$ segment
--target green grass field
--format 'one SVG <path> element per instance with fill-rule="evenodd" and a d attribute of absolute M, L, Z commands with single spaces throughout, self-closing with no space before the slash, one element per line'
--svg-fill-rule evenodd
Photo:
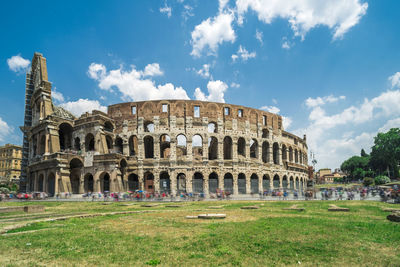
<path fill-rule="evenodd" d="M 207 202 L 182 203 L 180 207 L 166 207 L 167 203 L 162 203 L 155 207 L 141 207 L 141 203 L 126 206 L 121 203 L 108 204 L 85 202 L 42 202 L 46 207 L 46 212 L 39 214 L 10 213 L 0 215 L 0 231 L 12 226 L 15 228 L 0 236 L 0 266 L 127 266 L 148 266 L 152 265 L 167 266 L 266 266 L 298 265 L 315 266 L 400 266 L 400 224 L 388 221 L 385 217 L 389 214 L 381 209 L 399 207 L 388 204 L 368 201 L 338 202 L 328 201 L 292 202 L 260 202 L 218 201 L 220 202 Z M 77 214 L 116 212 L 114 211 L 144 211 L 140 213 L 135 213 L 84 218 L 75 218 L 58 221 L 39 222 L 45 218 Z M 185 215 L 196 215 L 202 213 L 224 213 L 228 218 L 221 220 L 186 219 Z M 333 203 L 342 207 L 349 207 L 351 212 L 327 212 L 328 206 Z M 282 209 L 296 204 L 307 209 L 303 212 Z M 244 210 L 240 206 L 257 205 L 260 209 Z M 0 203 L 0 206 L 21 205 L 27 203 Z M 212 206 L 224 206 L 213 210 Z"/>

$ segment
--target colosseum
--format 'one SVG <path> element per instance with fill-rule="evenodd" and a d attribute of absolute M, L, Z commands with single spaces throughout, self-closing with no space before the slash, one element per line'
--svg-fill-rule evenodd
<path fill-rule="evenodd" d="M 95 110 L 90 113 L 86 113 L 77 118 L 67 111 L 53 104 L 51 94 L 51 84 L 48 80 L 46 60 L 41 54 L 35 53 L 30 71 L 27 75 L 26 84 L 25 121 L 22 130 L 24 134 L 23 159 L 23 178 L 26 177 L 26 191 L 44 191 L 51 195 L 63 192 L 69 192 L 73 194 L 83 194 L 87 192 L 117 192 L 143 190 L 149 193 L 166 192 L 175 195 L 183 192 L 203 194 L 208 197 L 219 189 L 224 190 L 236 196 L 254 194 L 273 189 L 304 190 L 304 184 L 308 178 L 307 153 L 306 137 L 301 138 L 284 130 L 281 116 L 263 111 L 238 105 L 190 100 L 164 100 L 121 103 L 109 106 L 107 113 Z"/>

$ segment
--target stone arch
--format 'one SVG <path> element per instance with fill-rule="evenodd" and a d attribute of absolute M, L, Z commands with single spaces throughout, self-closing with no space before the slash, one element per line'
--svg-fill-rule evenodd
<path fill-rule="evenodd" d="M 117 136 L 115 140 L 115 146 L 114 144 L 115 150 L 115 152 L 118 153 L 123 154 L 123 139 L 121 137 Z"/>
<path fill-rule="evenodd" d="M 233 175 L 229 172 L 224 175 L 224 191 L 229 194 L 233 194 Z"/>
<path fill-rule="evenodd" d="M 263 130 L 262 128 L 262 138 L 269 138 L 269 133 L 268 129 L 264 128 Z"/>
<path fill-rule="evenodd" d="M 81 142 L 79 137 L 76 137 L 74 140 L 74 148 L 76 151 L 80 151 L 81 149 Z"/>
<path fill-rule="evenodd" d="M 86 175 L 85 173 L 84 180 L 84 191 L 85 193 L 94 192 L 94 178 L 92 174 L 91 173 L 87 173 Z"/>
<path fill-rule="evenodd" d="M 258 158 L 258 142 L 255 138 L 251 139 L 250 144 L 250 157 L 253 158 Z"/>
<path fill-rule="evenodd" d="M 292 162 L 293 162 L 293 149 L 290 145 L 289 150 L 289 161 Z"/>
<path fill-rule="evenodd" d="M 151 121 L 145 121 L 144 124 L 144 132 L 148 132 L 153 133 L 154 131 L 154 123 Z"/>
<path fill-rule="evenodd" d="M 107 135 L 105 136 L 106 140 L 106 146 L 107 144 L 108 153 L 112 153 L 111 152 L 113 149 L 113 141 L 111 136 Z"/>
<path fill-rule="evenodd" d="M 81 171 L 84 165 L 83 164 L 81 160 L 77 158 L 73 158 L 70 162 L 69 164 L 70 166 L 70 178 L 71 190 L 72 194 L 79 194 L 80 192 Z"/>
<path fill-rule="evenodd" d="M 177 192 L 180 193 L 186 193 L 186 174 L 182 173 L 179 173 L 177 176 Z"/>
<path fill-rule="evenodd" d="M 201 135 L 199 134 L 197 134 L 192 137 L 192 151 L 193 159 L 196 160 L 202 160 L 203 152 L 203 139 Z"/>
<path fill-rule="evenodd" d="M 130 156 L 134 156 L 137 155 L 138 149 L 138 140 L 136 135 L 131 135 L 128 141 L 129 145 L 129 154 Z"/>
<path fill-rule="evenodd" d="M 58 131 L 59 135 L 59 139 L 60 149 L 61 151 L 69 149 L 72 149 L 72 138 L 73 128 L 71 124 L 64 122 L 65 123 L 61 123 L 58 128 L 60 129 Z"/>
<path fill-rule="evenodd" d="M 113 124 L 109 121 L 106 121 L 104 124 L 103 130 L 104 129 L 106 131 L 113 132 L 114 128 Z"/>
<path fill-rule="evenodd" d="M 289 179 L 289 188 L 290 190 L 294 190 L 294 180 L 293 176 L 290 176 Z"/>
<path fill-rule="evenodd" d="M 275 174 L 273 178 L 273 189 L 279 189 L 280 187 L 280 178 L 278 174 Z"/>
<path fill-rule="evenodd" d="M 204 193 L 204 181 L 203 174 L 199 172 L 195 172 L 193 176 L 193 180 L 192 185 L 193 183 L 193 193 Z"/>
<path fill-rule="evenodd" d="M 282 147 L 281 151 L 282 149 L 282 161 L 287 161 L 287 148 L 285 144 L 283 144 Z"/>
<path fill-rule="evenodd" d="M 268 142 L 266 141 L 265 140 L 262 144 L 262 161 L 265 163 L 269 163 L 270 147 Z"/>
<path fill-rule="evenodd" d="M 51 197 L 55 195 L 55 174 L 52 172 L 50 172 L 47 177 L 47 190 L 46 190 L 49 196 Z"/>
<path fill-rule="evenodd" d="M 160 137 L 160 158 L 169 158 L 171 153 L 170 145 L 171 141 L 171 139 L 169 135 L 167 134 L 162 134 Z"/>
<path fill-rule="evenodd" d="M 299 190 L 300 190 L 300 182 L 298 177 L 295 178 L 296 184 L 296 189 Z"/>
<path fill-rule="evenodd" d="M 171 182 L 170 179 L 170 175 L 165 171 L 164 171 L 160 173 L 160 184 L 159 189 L 160 187 L 160 193 L 167 193 L 169 194 L 171 190 L 170 186 Z"/>
<path fill-rule="evenodd" d="M 208 158 L 209 160 L 213 160 L 218 159 L 218 141 L 216 137 L 212 136 L 213 137 L 209 137 L 208 142 L 208 148 L 209 154 Z"/>
<path fill-rule="evenodd" d="M 212 193 L 216 193 L 218 188 L 218 174 L 216 172 L 212 172 L 212 174 L 211 172 L 208 179 L 209 187 L 209 192 Z"/>
<path fill-rule="evenodd" d="M 152 172 L 148 171 L 147 170 L 144 174 L 144 189 L 147 193 L 152 194 L 153 194 L 155 189 L 154 188 L 154 176 Z"/>
<path fill-rule="evenodd" d="M 39 174 L 38 179 L 38 190 L 36 191 L 40 192 L 44 192 L 44 176 L 43 174 Z"/>
<path fill-rule="evenodd" d="M 86 152 L 90 151 L 94 151 L 95 149 L 95 139 L 92 133 L 88 133 L 85 138 L 85 148 Z"/>
<path fill-rule="evenodd" d="M 128 190 L 133 192 L 137 190 L 139 190 L 139 182 L 138 175 L 134 173 L 130 173 L 132 174 L 129 174 L 128 179 Z"/>
<path fill-rule="evenodd" d="M 238 176 L 238 193 L 241 194 L 246 194 L 246 177 L 244 173 L 239 173 Z"/>
<path fill-rule="evenodd" d="M 228 136 L 225 136 L 223 142 L 223 148 L 224 156 L 224 160 L 228 160 L 232 159 L 232 138 Z"/>
<path fill-rule="evenodd" d="M 110 176 L 108 172 L 103 172 L 100 176 L 100 191 L 104 193 L 105 192 L 110 192 L 111 188 L 111 180 Z"/>
<path fill-rule="evenodd" d="M 288 179 L 286 175 L 285 174 L 282 178 L 282 188 L 285 190 L 289 189 L 288 188 Z"/>
<path fill-rule="evenodd" d="M 256 194 L 259 193 L 259 182 L 258 175 L 255 173 L 253 173 L 250 178 L 250 184 L 251 192 L 252 194 Z"/>
<path fill-rule="evenodd" d="M 298 151 L 299 150 L 295 149 L 295 163 L 298 163 Z"/>
<path fill-rule="evenodd" d="M 246 157 L 246 142 L 244 138 L 243 137 L 239 137 L 238 139 L 237 146 L 237 150 L 238 156 Z"/>
<path fill-rule="evenodd" d="M 145 136 L 143 140 L 144 140 L 144 144 L 145 158 L 154 158 L 154 141 L 152 136 Z"/>
<path fill-rule="evenodd" d="M 263 185 L 263 190 L 265 191 L 270 190 L 270 176 L 268 174 L 264 174 L 263 176 L 262 187 Z"/>
<path fill-rule="evenodd" d="M 208 125 L 208 133 L 217 133 L 218 131 L 218 126 L 216 122 L 209 122 Z"/>
<path fill-rule="evenodd" d="M 273 158 L 274 164 L 280 165 L 278 164 L 280 164 L 279 159 L 279 144 L 275 142 L 273 145 Z"/>
<path fill-rule="evenodd" d="M 177 138 L 177 142 L 176 151 L 177 157 L 187 156 L 187 139 L 185 135 L 183 134 L 178 134 L 176 138 Z"/>

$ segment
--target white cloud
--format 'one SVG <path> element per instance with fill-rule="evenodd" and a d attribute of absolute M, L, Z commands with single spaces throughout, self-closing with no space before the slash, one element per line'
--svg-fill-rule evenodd
<path fill-rule="evenodd" d="M 240 84 L 233 82 L 230 84 L 231 89 L 232 88 L 239 88 L 240 86 Z"/>
<path fill-rule="evenodd" d="M 143 71 L 143 76 L 159 76 L 163 75 L 163 70 L 162 72 L 158 63 L 151 63 L 153 64 L 148 64 L 145 68 L 144 73 Z"/>
<path fill-rule="evenodd" d="M 256 33 L 255 36 L 258 41 L 259 41 L 261 46 L 263 46 L 263 32 L 258 30 L 259 29 L 256 29 Z"/>
<path fill-rule="evenodd" d="M 13 130 L 11 126 L 9 126 L 0 116 L 0 142 L 5 142 L 6 139 L 12 134 Z"/>
<path fill-rule="evenodd" d="M 231 56 L 233 61 L 236 61 L 236 59 L 240 58 L 244 61 L 246 61 L 251 58 L 255 58 L 256 56 L 256 52 L 253 52 L 249 53 L 245 48 L 240 45 L 237 53 L 238 54 L 234 54 Z"/>
<path fill-rule="evenodd" d="M 122 95 L 123 100 L 139 101 L 146 100 L 169 99 L 189 99 L 185 90 L 181 87 L 175 87 L 172 83 L 167 83 L 163 85 L 156 85 L 154 81 L 145 77 L 148 76 L 161 75 L 162 73 L 157 62 L 146 66 L 145 71 L 136 70 L 134 66 L 131 66 L 131 70 L 126 71 L 121 68 L 108 71 L 104 65 L 93 63 L 89 67 L 88 76 L 97 81 L 100 89 L 108 91 L 112 91 L 113 88 L 117 88 Z"/>
<path fill-rule="evenodd" d="M 292 123 L 292 119 L 290 117 L 282 116 L 282 121 L 283 119 L 282 124 L 283 122 L 283 128 L 286 130 L 289 128 Z"/>
<path fill-rule="evenodd" d="M 366 13 L 368 7 L 368 3 L 361 3 L 360 0 L 331 0 L 317 1 L 313 0 L 291 1 L 250 0 L 236 0 L 236 6 L 238 17 L 238 23 L 243 24 L 244 15 L 249 9 L 254 11 L 258 15 L 258 19 L 269 25 L 273 20 L 278 18 L 287 19 L 290 24 L 295 36 L 299 36 L 303 39 L 307 32 L 320 25 L 326 26 L 334 31 L 333 35 L 333 39 L 341 38 L 349 29 L 358 24 L 360 20 Z"/>
<path fill-rule="evenodd" d="M 167 5 L 165 2 L 165 6 L 159 9 L 160 13 L 165 13 L 168 17 L 169 18 L 171 17 L 172 13 L 172 8 L 168 6 Z"/>
<path fill-rule="evenodd" d="M 196 88 L 195 91 L 194 95 L 197 100 L 206 101 L 220 102 L 224 103 L 225 102 L 224 98 L 224 94 L 229 86 L 227 84 L 219 80 L 215 81 L 209 81 L 207 85 L 207 87 L 209 95 L 207 96 L 199 89 L 201 88 Z"/>
<path fill-rule="evenodd" d="M 107 113 L 107 107 L 103 106 L 96 100 L 82 99 L 78 99 L 80 100 L 63 103 L 60 104 L 60 106 L 71 112 L 73 114 L 78 117 L 82 114 L 86 112 L 91 112 L 94 110 L 98 110 Z"/>
<path fill-rule="evenodd" d="M 193 11 L 193 7 L 189 5 L 184 5 L 184 9 L 181 14 L 185 22 L 186 21 L 187 21 L 189 17 L 193 17 L 194 15 Z"/>
<path fill-rule="evenodd" d="M 400 72 L 396 72 L 395 74 L 389 77 L 389 81 L 391 82 L 391 86 L 392 88 L 396 87 L 400 87 Z"/>
<path fill-rule="evenodd" d="M 277 114 L 281 111 L 280 110 L 278 107 L 274 106 L 263 106 L 259 109 L 263 110 L 273 113 Z"/>
<path fill-rule="evenodd" d="M 53 99 L 59 102 L 64 102 L 64 97 L 62 93 L 55 90 L 57 89 L 55 87 L 53 91 L 52 89 L 51 95 Z"/>
<path fill-rule="evenodd" d="M 234 19 L 233 13 L 220 13 L 215 17 L 206 19 L 199 24 L 195 28 L 191 34 L 191 38 L 192 50 L 191 55 L 195 57 L 200 57 L 204 49 L 208 48 L 207 55 L 215 55 L 217 51 L 219 45 L 225 42 L 229 42 L 233 43 L 236 38 L 235 33 L 232 27 L 232 23 Z"/>
<path fill-rule="evenodd" d="M 204 64 L 200 70 L 196 71 L 196 73 L 200 76 L 204 78 L 209 78 L 210 76 L 210 64 Z"/>
<path fill-rule="evenodd" d="M 305 103 L 307 107 L 311 108 L 324 105 L 324 104 L 329 103 L 333 103 L 338 101 L 339 100 L 343 100 L 347 97 L 343 96 L 335 97 L 333 95 L 329 95 L 329 96 L 313 98 L 310 97 L 306 99 Z"/>
<path fill-rule="evenodd" d="M 29 67 L 30 63 L 30 61 L 21 57 L 20 55 L 15 55 L 17 56 L 12 56 L 11 58 L 7 59 L 7 63 L 9 67 L 9 69 L 15 72 L 24 71 Z"/>
<path fill-rule="evenodd" d="M 225 8 L 227 5 L 229 1 L 230 0 L 219 0 L 219 12 L 222 12 Z"/>
<path fill-rule="evenodd" d="M 283 37 L 282 40 L 282 48 L 288 50 L 291 48 L 292 44 L 288 41 L 287 37 Z"/>

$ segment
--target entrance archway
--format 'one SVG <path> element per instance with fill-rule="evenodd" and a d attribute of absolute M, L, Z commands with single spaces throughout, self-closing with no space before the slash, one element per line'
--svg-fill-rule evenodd
<path fill-rule="evenodd" d="M 144 175 L 144 190 L 148 193 L 153 194 L 155 189 L 154 188 L 154 175 L 150 172 L 146 172 Z"/>
<path fill-rule="evenodd" d="M 215 193 L 217 192 L 218 184 L 218 175 L 214 172 L 212 172 L 209 176 L 209 193 Z"/>
<path fill-rule="evenodd" d="M 204 183 L 203 174 L 196 172 L 193 177 L 193 193 L 204 193 L 203 185 Z"/>
<path fill-rule="evenodd" d="M 160 175 L 160 192 L 163 193 L 170 193 L 170 177 L 168 173 L 166 172 L 162 172 Z"/>

